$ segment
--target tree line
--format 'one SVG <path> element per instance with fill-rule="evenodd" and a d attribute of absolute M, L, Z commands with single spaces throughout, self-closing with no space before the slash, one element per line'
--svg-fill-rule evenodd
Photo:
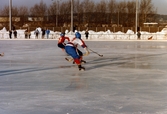
<path fill-rule="evenodd" d="M 74 24 L 78 26 L 85 25 L 98 26 L 102 26 L 102 24 L 122 26 L 127 27 L 131 27 L 135 26 L 136 5 L 136 0 L 132 0 L 128 1 L 126 0 L 118 2 L 119 1 L 113 0 L 102 0 L 99 2 L 95 2 L 92 0 L 84 0 L 82 1 L 78 0 L 74 0 Z M 63 24 L 69 24 L 70 22 L 71 10 L 71 0 L 65 1 L 60 1 L 56 0 L 50 5 L 49 6 L 41 0 L 40 3 L 34 4 L 34 6 L 30 7 L 30 8 L 26 6 L 12 6 L 12 16 L 16 16 L 25 17 L 29 16 L 36 17 L 45 17 L 45 20 L 51 23 L 55 23 L 56 17 L 58 22 L 58 26 L 63 26 Z M 139 22 L 139 26 L 141 26 L 146 22 L 153 22 L 157 21 L 157 17 L 156 16 L 157 10 L 152 3 L 152 0 L 139 0 L 139 8 L 138 12 Z M 0 11 L 0 15 L 3 16 L 9 16 L 9 6 L 4 6 Z"/>

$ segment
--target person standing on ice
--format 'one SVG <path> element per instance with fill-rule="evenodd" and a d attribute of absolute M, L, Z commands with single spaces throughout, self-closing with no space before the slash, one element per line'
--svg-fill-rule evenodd
<path fill-rule="evenodd" d="M 45 29 L 42 28 L 41 32 L 42 30 L 42 39 L 44 39 L 45 35 Z"/>
<path fill-rule="evenodd" d="M 89 34 L 88 30 L 86 30 L 85 35 L 86 39 L 88 39 Z"/>
<path fill-rule="evenodd" d="M 39 31 L 37 28 L 34 33 L 37 39 L 38 39 Z"/>
<path fill-rule="evenodd" d="M 13 33 L 14 34 L 14 38 L 17 38 L 17 31 L 15 29 Z"/>
<path fill-rule="evenodd" d="M 69 37 L 65 37 L 65 33 L 61 33 L 60 36 L 59 40 L 58 38 L 58 44 L 56 45 L 64 51 L 65 49 L 65 47 L 66 43 L 65 45 L 65 40 L 68 40 L 69 43 L 70 39 Z"/>
<path fill-rule="evenodd" d="M 12 30 L 9 30 L 9 38 L 12 39 Z"/>
<path fill-rule="evenodd" d="M 137 33 L 138 40 L 140 40 L 140 38 L 141 34 L 139 30 Z"/>
<path fill-rule="evenodd" d="M 49 39 L 50 30 L 48 28 L 46 31 L 47 39 Z"/>
<path fill-rule="evenodd" d="M 85 48 L 83 49 L 87 52 L 83 55 L 85 56 L 89 55 L 89 52 L 85 43 L 81 38 L 81 34 L 78 32 L 75 33 L 75 38 L 74 38 L 69 42 L 66 44 L 65 49 L 66 53 L 70 55 L 74 60 L 74 61 L 78 66 L 79 70 L 85 70 L 85 69 L 82 65 L 81 67 L 81 62 L 85 62 L 86 64 L 86 61 L 82 60 L 83 54 L 77 47 L 79 45 L 83 48 Z"/>

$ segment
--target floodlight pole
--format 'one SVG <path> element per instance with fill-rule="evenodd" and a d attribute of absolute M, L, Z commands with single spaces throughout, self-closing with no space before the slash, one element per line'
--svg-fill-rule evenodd
<path fill-rule="evenodd" d="M 56 19 L 56 27 L 58 27 L 58 21 L 59 9 L 59 0 L 57 0 L 57 6 Z"/>
<path fill-rule="evenodd" d="M 118 12 L 118 24 L 117 24 L 119 28 L 119 10 Z"/>
<path fill-rule="evenodd" d="M 9 0 L 9 30 L 12 30 L 12 0 Z"/>
<path fill-rule="evenodd" d="M 71 34 L 73 31 L 73 0 L 71 0 Z"/>
<path fill-rule="evenodd" d="M 136 0 L 136 25 L 135 32 L 137 32 L 138 24 L 138 4 L 139 0 Z"/>

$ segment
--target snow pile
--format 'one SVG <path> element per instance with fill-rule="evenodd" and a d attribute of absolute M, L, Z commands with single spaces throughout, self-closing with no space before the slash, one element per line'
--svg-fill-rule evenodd
<path fill-rule="evenodd" d="M 162 33 L 166 33 L 167 35 L 167 27 L 163 28 L 161 31 Z"/>
<path fill-rule="evenodd" d="M 108 30 L 104 32 L 105 31 L 96 32 L 92 30 L 89 30 L 89 38 L 87 39 L 92 40 L 136 40 L 137 38 L 137 36 L 134 31 L 130 30 L 126 30 L 128 31 L 125 33 L 124 33 L 120 31 L 113 33 L 112 31 Z M 150 37 L 153 36 L 153 39 L 159 40 L 160 38 L 160 40 L 165 39 L 167 39 L 167 28 L 164 28 L 161 32 L 151 33 L 143 31 L 141 31 L 141 38 L 142 40 L 146 40 Z M 1 30 L 0 31 L 0 39 L 9 39 L 9 31 L 7 31 L 5 27 Z M 16 30 L 18 34 L 17 37 L 19 39 L 25 39 L 25 31 L 27 30 L 23 29 L 19 29 L 17 30 Z M 49 38 L 52 39 L 58 39 L 60 34 L 60 32 L 58 31 L 50 31 L 50 33 Z M 66 30 L 65 32 L 67 37 L 73 38 L 75 33 L 74 33 L 70 31 Z M 35 30 L 31 31 L 30 30 L 31 35 L 31 39 L 35 39 Z M 39 35 L 39 39 L 42 39 L 42 31 L 40 27 L 38 28 L 37 28 L 40 33 Z M 86 39 L 85 36 L 85 31 L 78 31 L 81 33 L 82 37 L 82 39 Z M 12 38 L 14 38 L 13 35 L 12 33 Z M 45 38 L 46 40 L 46 35 Z"/>
<path fill-rule="evenodd" d="M 0 30 L 0 38 L 8 38 L 9 36 L 9 34 L 7 33 L 9 33 L 4 26 L 2 30 Z"/>
<path fill-rule="evenodd" d="M 18 35 L 16 36 L 19 38 L 24 39 L 25 37 L 25 33 L 26 29 L 19 29 L 17 30 L 16 30 Z"/>

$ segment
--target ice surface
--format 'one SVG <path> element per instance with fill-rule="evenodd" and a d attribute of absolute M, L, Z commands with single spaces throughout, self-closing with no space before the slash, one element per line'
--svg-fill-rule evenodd
<path fill-rule="evenodd" d="M 0 57 L 0 114 L 167 114 L 167 70 L 166 72 L 167 65 L 167 51 L 166 53 L 167 48 L 166 41 L 86 41 L 89 48 L 105 56 L 100 57 L 96 54 L 91 52 L 89 56 L 83 58 L 88 62 L 82 65 L 86 68 L 86 71 L 78 71 L 77 66 L 72 64 L 72 62 L 67 62 L 64 58 L 68 56 L 57 47 L 57 40 L 0 40 L 0 51 L 5 53 L 5 57 Z"/>

